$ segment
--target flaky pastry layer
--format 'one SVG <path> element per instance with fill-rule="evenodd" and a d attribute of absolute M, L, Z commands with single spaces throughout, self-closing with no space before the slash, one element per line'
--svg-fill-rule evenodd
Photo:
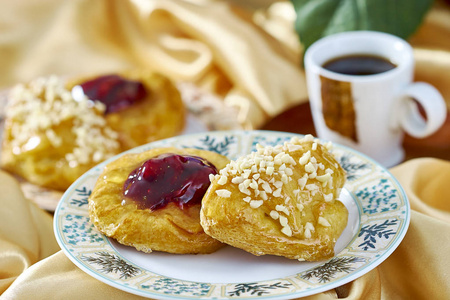
<path fill-rule="evenodd" d="M 212 183 L 202 201 L 201 224 L 207 234 L 225 243 L 257 255 L 271 254 L 299 260 L 315 261 L 333 257 L 335 243 L 347 224 L 348 212 L 344 205 L 337 199 L 345 182 L 345 172 L 327 148 L 330 144 L 324 146 L 310 135 L 302 139 L 294 138 L 289 142 L 275 147 L 258 147 L 257 151 L 230 163 L 217 175 L 212 177 Z"/>
<path fill-rule="evenodd" d="M 105 167 L 96 184 L 89 199 L 89 215 L 91 221 L 99 231 L 107 236 L 115 239 L 122 244 L 135 247 L 137 250 L 145 252 L 160 251 L 183 254 L 212 253 L 224 245 L 203 232 L 203 229 L 200 224 L 200 204 L 189 206 L 183 209 L 172 203 L 165 207 L 152 211 L 148 209 L 139 209 L 133 201 L 123 202 L 123 186 L 130 173 L 148 159 L 166 153 L 199 156 L 206 159 L 218 169 L 222 168 L 230 161 L 225 157 L 214 152 L 195 149 L 181 149 L 171 147 L 167 148 L 157 148 L 136 154 L 125 154 Z"/>

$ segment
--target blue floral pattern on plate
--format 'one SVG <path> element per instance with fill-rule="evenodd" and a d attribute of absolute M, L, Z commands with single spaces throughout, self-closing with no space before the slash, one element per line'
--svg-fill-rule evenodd
<path fill-rule="evenodd" d="M 285 276 L 276 276 L 269 280 L 238 282 L 205 282 L 182 279 L 156 273 L 124 257 L 89 221 L 87 199 L 103 167 L 115 157 L 97 166 L 78 179 L 64 194 L 55 212 L 54 227 L 56 238 L 65 254 L 79 267 L 90 275 L 116 288 L 135 294 L 156 299 L 291 299 L 318 293 L 342 285 L 367 273 L 387 258 L 398 246 L 406 233 L 409 224 L 410 210 L 406 195 L 397 181 L 389 172 L 372 160 L 356 151 L 336 144 L 334 150 L 335 155 L 347 173 L 347 182 L 344 189 L 356 209 L 357 227 L 351 240 L 331 259 L 306 266 L 304 270 Z M 172 146 L 181 148 L 186 147 L 215 151 L 232 159 L 246 154 L 255 149 L 257 144 L 274 146 L 286 142 L 296 134 L 262 131 L 220 131 L 182 136 L 159 141 L 127 151 L 137 153 L 151 148 Z M 296 265 L 302 262 L 291 261 Z"/>

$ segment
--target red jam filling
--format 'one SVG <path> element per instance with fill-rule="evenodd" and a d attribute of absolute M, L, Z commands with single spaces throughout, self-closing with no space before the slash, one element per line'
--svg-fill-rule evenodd
<path fill-rule="evenodd" d="M 129 80 L 123 78 L 117 75 L 105 75 L 83 83 L 81 86 L 85 95 L 90 99 L 100 101 L 106 105 L 106 113 L 117 112 L 126 108 L 143 99 L 147 96 L 147 92 L 144 86 L 141 82 Z"/>
<path fill-rule="evenodd" d="M 126 199 L 130 199 L 136 203 L 140 209 L 145 209 L 156 210 L 165 207 L 168 203 L 172 202 L 182 208 L 186 205 L 191 205 L 200 204 L 203 197 L 210 184 L 209 175 L 218 173 L 217 169 L 209 162 L 201 157 L 184 155 L 172 154 L 170 153 L 157 156 L 146 161 L 140 166 L 131 172 L 123 187 L 123 193 Z"/>

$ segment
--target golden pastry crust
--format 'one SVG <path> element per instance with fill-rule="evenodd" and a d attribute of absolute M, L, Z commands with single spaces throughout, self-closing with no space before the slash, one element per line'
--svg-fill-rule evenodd
<path fill-rule="evenodd" d="M 94 104 L 86 98 L 74 102 L 70 90 L 65 89 L 64 82 L 59 78 L 54 76 L 46 78 L 38 78 L 25 85 L 21 84 L 12 89 L 9 96 L 2 143 L 2 150 L 0 156 L 2 168 L 21 177 L 34 184 L 45 187 L 58 190 L 64 190 L 80 176 L 100 162 L 120 152 L 120 146 L 117 140 L 117 135 L 106 123 L 103 117 L 104 107 L 101 103 Z"/>
<path fill-rule="evenodd" d="M 284 146 L 259 148 L 258 151 L 229 164 L 217 174 L 202 200 L 201 223 L 206 233 L 223 242 L 257 255 L 271 254 L 299 260 L 315 261 L 333 257 L 336 241 L 346 226 L 349 212 L 340 201 L 336 200 L 345 181 L 345 172 L 326 148 L 310 136 L 300 140 L 295 138 Z"/>
<path fill-rule="evenodd" d="M 171 153 L 185 155 L 199 156 L 209 161 L 218 169 L 222 168 L 230 161 L 225 157 L 214 152 L 195 149 L 158 148 L 137 154 L 126 154 L 107 165 L 96 183 L 89 200 L 89 213 L 91 221 L 99 231 L 125 245 L 132 246 L 142 252 L 160 251 L 183 254 L 190 253 L 212 253 L 224 245 L 205 234 L 200 224 L 200 204 L 189 206 L 183 209 L 171 203 L 165 207 L 153 211 L 149 209 L 139 209 L 133 201 L 127 201 L 123 204 L 123 186 L 130 173 L 148 159 L 166 153 Z"/>
<path fill-rule="evenodd" d="M 127 150 L 135 147 L 161 139 L 174 136 L 182 132 L 185 126 L 186 110 L 181 98 L 180 93 L 172 81 L 166 77 L 160 74 L 143 70 L 135 70 L 117 74 L 125 79 L 138 81 L 143 84 L 148 94 L 144 99 L 120 111 L 108 113 L 105 117 L 109 126 L 119 134 L 119 141 L 123 150 Z M 80 78 L 68 83 L 69 88 L 95 78 L 98 76 L 90 77 Z"/>

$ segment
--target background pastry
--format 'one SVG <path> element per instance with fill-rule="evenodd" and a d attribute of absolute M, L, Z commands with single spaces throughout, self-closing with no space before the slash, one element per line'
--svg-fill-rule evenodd
<path fill-rule="evenodd" d="M 157 140 L 177 135 L 182 131 L 185 125 L 186 111 L 179 92 L 171 80 L 160 74 L 143 70 L 137 70 L 116 74 L 111 74 L 78 79 L 68 84 L 68 88 L 74 88 L 74 95 L 86 95 L 89 99 L 99 101 L 106 105 L 105 117 L 109 126 L 119 134 L 119 141 L 123 150 L 125 150 Z"/>
<path fill-rule="evenodd" d="M 211 253 L 224 245 L 206 234 L 200 224 L 200 215 L 201 201 L 210 183 L 209 174 L 217 174 L 219 169 L 225 166 L 229 160 L 225 157 L 214 152 L 195 149 L 157 148 L 136 154 L 126 154 L 107 165 L 98 180 L 89 199 L 89 213 L 91 221 L 99 231 L 125 245 L 132 246 L 143 252 L 161 251 L 173 253 Z"/>
<path fill-rule="evenodd" d="M 271 254 L 295 259 L 313 261 L 329 258 L 334 255 L 334 245 L 347 224 L 348 211 L 340 201 L 336 200 L 345 181 L 345 172 L 325 146 L 311 136 L 302 139 L 294 138 L 288 143 L 274 147 L 258 147 L 257 151 L 230 163 L 216 175 L 211 178 L 212 182 L 202 202 L 201 223 L 206 233 L 223 242 L 247 251 L 256 255 Z"/>
<path fill-rule="evenodd" d="M 81 175 L 100 162 L 127 149 L 156 140 L 176 135 L 183 129 L 185 122 L 185 109 L 178 91 L 172 82 L 164 76 L 155 73 L 143 71 L 136 71 L 117 75 L 113 74 L 82 79 L 68 83 L 55 76 L 39 78 L 27 84 L 19 84 L 9 93 L 1 156 L 2 168 L 23 178 L 27 181 L 42 187 L 63 191 Z"/>
<path fill-rule="evenodd" d="M 118 141 L 118 134 L 108 126 L 103 116 L 106 107 L 101 103 L 91 101 L 85 97 L 81 97 L 75 101 L 61 79 L 55 76 L 45 78 L 39 78 L 25 85 L 20 83 L 10 92 L 4 128 L 1 156 L 1 166 L 5 169 L 24 178 L 28 181 L 38 185 L 55 189 L 64 190 L 76 179 L 90 168 L 120 151 L 120 145 Z"/>

